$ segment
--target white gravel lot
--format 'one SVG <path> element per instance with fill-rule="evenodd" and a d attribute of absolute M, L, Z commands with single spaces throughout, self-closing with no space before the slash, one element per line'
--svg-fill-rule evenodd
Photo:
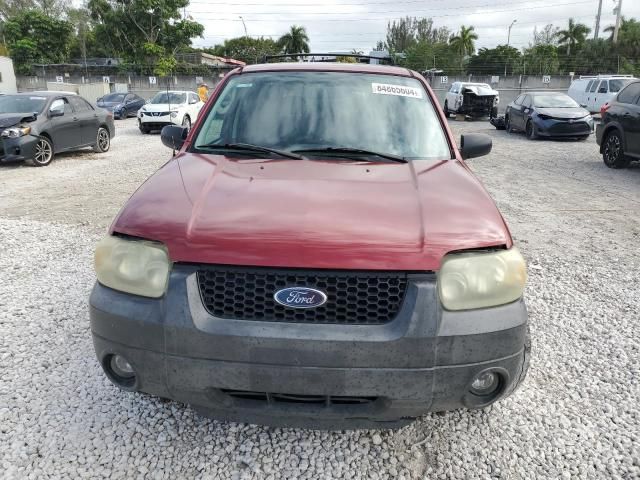
<path fill-rule="evenodd" d="M 427 416 L 400 431 L 319 432 L 216 422 L 199 416 L 187 406 L 138 394 L 121 392 L 109 383 L 95 360 L 89 328 L 87 300 L 93 282 L 92 249 L 123 202 L 144 179 L 170 157 L 157 135 L 141 136 L 130 119 L 117 123 L 118 133 L 108 154 L 81 153 L 65 155 L 48 167 L 0 166 L 0 478 L 48 478 L 351 479 L 595 478 L 640 479 L 640 343 L 637 331 L 640 320 L 640 164 L 622 172 L 605 169 L 593 138 L 585 142 L 538 142 L 496 131 L 486 123 L 452 123 L 455 132 L 481 131 L 494 136 L 494 152 L 488 157 L 471 160 L 471 164 L 495 198 L 529 264 L 527 295 L 533 339 L 533 354 L 528 379 L 514 395 L 485 411 L 461 411 Z"/>

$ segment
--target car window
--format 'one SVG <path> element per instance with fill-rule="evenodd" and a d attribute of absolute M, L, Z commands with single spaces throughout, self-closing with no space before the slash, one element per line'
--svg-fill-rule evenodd
<path fill-rule="evenodd" d="M 192 93 L 189 93 L 189 103 L 193 104 L 198 103 L 199 99 L 199 98 L 196 94 Z"/>
<path fill-rule="evenodd" d="M 591 86 L 590 91 L 589 89 L 590 93 L 591 93 L 595 92 L 599 83 L 598 81 L 594 81 Z"/>
<path fill-rule="evenodd" d="M 632 104 L 640 94 L 640 82 L 632 83 L 628 85 L 618 94 L 617 101 L 623 103 Z"/>
<path fill-rule="evenodd" d="M 115 93 L 113 94 L 109 94 L 104 96 L 102 100 L 106 102 L 123 102 L 125 97 L 125 94 L 121 93 Z"/>
<path fill-rule="evenodd" d="M 609 91 L 612 93 L 616 93 L 620 91 L 633 80 L 631 79 L 613 79 L 609 81 Z"/>
<path fill-rule="evenodd" d="M 598 93 L 608 93 L 608 81 L 606 80 L 602 80 L 599 85 L 598 88 Z"/>
<path fill-rule="evenodd" d="M 451 151 L 446 137 L 433 105 L 421 83 L 414 78 L 373 74 L 358 74 L 339 72 L 256 72 L 232 77 L 225 86 L 196 136 L 195 148 L 209 144 L 246 143 L 290 151 L 319 148 L 354 148 L 391 154 L 413 159 L 451 159 Z"/>
<path fill-rule="evenodd" d="M 590 92 L 590 90 L 592 86 L 596 81 L 594 80 L 590 80 L 592 81 L 589 81 L 585 89 L 585 92 Z"/>
<path fill-rule="evenodd" d="M 158 92 L 150 101 L 151 104 L 173 104 L 177 105 L 186 103 L 186 97 L 185 93 L 167 92 Z"/>
<path fill-rule="evenodd" d="M 79 97 L 69 97 L 69 101 L 74 111 L 79 112 L 83 112 L 93 110 L 93 107 L 92 107 L 83 99 Z"/>
<path fill-rule="evenodd" d="M 533 106 L 541 108 L 580 108 L 577 102 L 567 95 L 563 94 L 550 94 L 548 95 L 538 95 L 533 97 Z"/>
<path fill-rule="evenodd" d="M 529 108 L 527 107 L 531 107 L 531 97 L 530 95 L 526 95 L 523 100 L 522 103 L 523 106 Z"/>
<path fill-rule="evenodd" d="M 73 113 L 71 106 L 66 98 L 61 98 L 53 101 L 50 107 L 50 110 L 58 110 L 62 107 L 64 109 L 64 113 L 65 115 L 69 115 Z"/>
<path fill-rule="evenodd" d="M 522 105 L 523 99 L 524 99 L 524 95 L 519 95 L 514 102 L 515 105 Z"/>

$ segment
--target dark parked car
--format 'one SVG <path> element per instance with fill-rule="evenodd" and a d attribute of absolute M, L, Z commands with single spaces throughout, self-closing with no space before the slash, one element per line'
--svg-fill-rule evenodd
<path fill-rule="evenodd" d="M 510 394 L 525 376 L 529 354 L 528 325 L 523 293 L 527 269 L 493 200 L 463 160 L 491 152 L 490 137 L 465 133 L 458 148 L 436 99 L 422 75 L 403 68 L 357 64 L 283 63 L 247 66 L 227 74 L 191 132 L 178 125 L 163 127 L 162 142 L 180 152 L 134 192 L 95 251 L 97 280 L 90 298 L 91 326 L 97 358 L 109 379 L 124 390 L 145 392 L 191 404 L 203 414 L 233 421 L 320 428 L 389 428 L 403 425 L 426 412 L 485 407 Z"/>
<path fill-rule="evenodd" d="M 574 100 L 564 93 L 552 92 L 532 92 L 521 95 L 508 105 L 505 114 L 505 125 L 508 132 L 524 131 L 529 139 L 535 139 L 540 137 L 551 138 L 568 138 L 586 139 L 593 131 L 594 122 L 590 112 L 582 107 Z"/>
<path fill-rule="evenodd" d="M 0 97 L 0 161 L 14 161 L 29 160 L 36 166 L 44 166 L 50 164 L 55 153 L 91 146 L 96 152 L 106 152 L 110 146 L 110 139 L 116 134 L 112 114 L 101 109 L 94 108 L 88 101 L 77 95 L 58 92 L 32 92 Z"/>
<path fill-rule="evenodd" d="M 626 86 L 614 99 L 601 108 L 601 122 L 596 129 L 596 139 L 605 164 L 611 168 L 626 168 L 630 162 L 640 160 L 640 81 L 636 81 Z"/>
<path fill-rule="evenodd" d="M 139 109 L 145 105 L 145 100 L 141 97 L 135 94 L 117 93 L 112 93 L 98 99 L 97 102 L 97 106 L 105 109 L 113 113 L 114 119 L 122 119 L 134 116 L 136 116 Z"/>

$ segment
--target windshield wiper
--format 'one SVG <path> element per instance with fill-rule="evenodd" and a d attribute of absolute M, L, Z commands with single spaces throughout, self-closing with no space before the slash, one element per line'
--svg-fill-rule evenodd
<path fill-rule="evenodd" d="M 235 150 L 251 152 L 269 153 L 272 154 L 287 158 L 302 160 L 303 157 L 294 153 L 251 144 L 241 143 L 230 143 L 222 144 L 210 143 L 212 144 L 197 145 L 196 148 L 198 148 L 228 150 Z"/>
<path fill-rule="evenodd" d="M 343 154 L 346 156 L 374 156 L 400 163 L 407 163 L 407 160 L 403 157 L 387 153 L 376 152 L 363 149 L 347 147 L 321 147 L 317 148 L 313 148 L 293 151 L 296 153 L 310 153 L 314 152 L 321 153 L 334 153 L 339 155 Z"/>

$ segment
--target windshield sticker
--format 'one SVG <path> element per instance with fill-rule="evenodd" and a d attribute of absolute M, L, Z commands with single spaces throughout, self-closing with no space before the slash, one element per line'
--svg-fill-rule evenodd
<path fill-rule="evenodd" d="M 237 85 L 236 88 L 248 88 L 252 87 L 252 83 L 242 83 Z"/>
<path fill-rule="evenodd" d="M 388 84 L 372 83 L 372 92 L 375 94 L 402 96 L 414 98 L 423 98 L 421 89 L 417 88 L 399 85 Z"/>

